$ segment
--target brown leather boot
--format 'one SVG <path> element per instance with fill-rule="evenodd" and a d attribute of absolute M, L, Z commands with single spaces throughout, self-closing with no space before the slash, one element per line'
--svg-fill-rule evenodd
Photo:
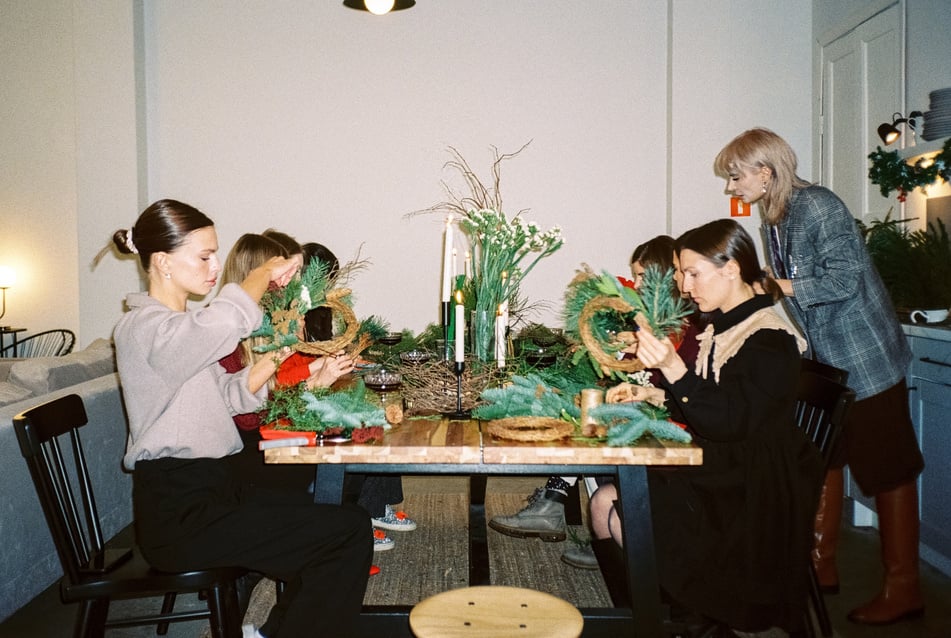
<path fill-rule="evenodd" d="M 814 535 L 815 543 L 812 552 L 812 561 L 822 593 L 839 593 L 839 578 L 835 561 L 836 549 L 842 513 L 844 482 L 842 468 L 831 469 L 827 472 L 821 493 L 814 525 Z"/>
<path fill-rule="evenodd" d="M 882 553 L 885 573 L 882 591 L 870 602 L 850 612 L 847 618 L 854 622 L 868 624 L 883 625 L 922 615 L 925 609 L 919 582 L 919 557 L 918 553 L 919 529 L 917 485 L 912 481 L 890 491 L 876 495 Z"/>

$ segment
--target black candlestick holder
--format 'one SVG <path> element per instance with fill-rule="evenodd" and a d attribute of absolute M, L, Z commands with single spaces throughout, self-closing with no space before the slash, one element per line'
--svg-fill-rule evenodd
<path fill-rule="evenodd" d="M 442 315 L 443 341 L 444 345 L 443 360 L 448 362 L 450 358 L 450 337 L 449 333 L 451 305 L 450 301 L 442 301 Z"/>
<path fill-rule="evenodd" d="M 455 361 L 453 369 L 456 379 L 456 411 L 444 414 L 451 420 L 466 420 L 471 418 L 471 412 L 462 409 L 462 379 L 466 363 Z"/>

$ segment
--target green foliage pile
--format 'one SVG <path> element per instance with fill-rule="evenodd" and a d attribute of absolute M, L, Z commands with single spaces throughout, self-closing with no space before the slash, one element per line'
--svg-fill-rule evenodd
<path fill-rule="evenodd" d="M 911 232 L 902 225 L 906 220 L 891 220 L 887 218 L 883 221 L 877 221 L 865 230 L 866 242 L 871 258 L 883 281 L 897 309 L 934 309 L 951 307 L 951 242 L 944 224 L 939 220 L 934 224 L 929 224 L 927 229 Z"/>
<path fill-rule="evenodd" d="M 264 423 L 275 423 L 282 420 L 289 422 L 281 428 L 296 431 L 309 431 L 322 432 L 330 429 L 341 428 L 346 431 L 365 426 L 382 426 L 386 424 L 384 411 L 379 405 L 368 401 L 366 388 L 361 380 L 347 389 L 335 391 L 325 388 L 309 390 L 304 382 L 295 386 L 275 388 L 270 397 L 263 407 Z"/>

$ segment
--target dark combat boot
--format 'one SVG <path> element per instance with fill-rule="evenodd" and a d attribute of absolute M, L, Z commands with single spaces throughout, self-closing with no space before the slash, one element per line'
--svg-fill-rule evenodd
<path fill-rule="evenodd" d="M 514 515 L 493 517 L 488 524 L 491 528 L 503 534 L 518 538 L 537 537 L 546 542 L 558 542 L 566 540 L 566 526 L 564 506 L 566 495 L 551 489 L 537 488 L 529 499 L 526 507 Z"/>

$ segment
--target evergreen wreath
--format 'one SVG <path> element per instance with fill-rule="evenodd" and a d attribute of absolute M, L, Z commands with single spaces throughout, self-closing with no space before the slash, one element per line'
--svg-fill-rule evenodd
<path fill-rule="evenodd" d="M 934 183 L 939 177 L 947 181 L 951 181 L 951 137 L 944 144 L 940 152 L 933 159 L 921 158 L 912 165 L 900 158 L 898 151 L 885 151 L 880 145 L 868 157 L 872 161 L 868 173 L 870 181 L 874 184 L 879 185 L 882 196 L 887 198 L 893 190 L 899 191 L 898 200 L 903 203 L 910 192 Z"/>
<path fill-rule="evenodd" d="M 329 263 L 314 259 L 310 265 L 284 287 L 272 287 L 265 293 L 260 302 L 264 315 L 260 327 L 252 333 L 250 337 L 260 337 L 262 342 L 254 347 L 255 352 L 269 352 L 288 347 L 309 354 L 319 355 L 334 353 L 352 344 L 362 328 L 352 309 L 351 290 L 344 288 L 332 288 L 334 280 L 329 277 Z M 343 325 L 342 335 L 330 340 L 313 342 L 302 341 L 299 337 L 304 331 L 304 315 L 311 310 L 321 306 L 330 308 L 336 315 L 336 322 Z M 368 342 L 368 338 L 360 341 L 357 351 L 364 349 Z"/>
<path fill-rule="evenodd" d="M 643 326 L 650 329 L 653 334 L 661 336 L 675 336 L 681 332 L 686 318 L 692 311 L 689 302 L 678 295 L 670 294 L 675 288 L 673 268 L 665 272 L 653 265 L 646 269 L 640 289 L 635 291 L 632 283 L 604 272 L 598 277 L 586 264 L 569 285 L 565 303 L 565 333 L 579 344 L 572 358 L 572 364 L 577 365 L 586 357 L 590 358 L 592 366 L 599 375 L 627 381 L 626 373 L 641 371 L 644 365 L 637 359 L 618 359 L 617 354 L 637 341 L 635 333 Z"/>

